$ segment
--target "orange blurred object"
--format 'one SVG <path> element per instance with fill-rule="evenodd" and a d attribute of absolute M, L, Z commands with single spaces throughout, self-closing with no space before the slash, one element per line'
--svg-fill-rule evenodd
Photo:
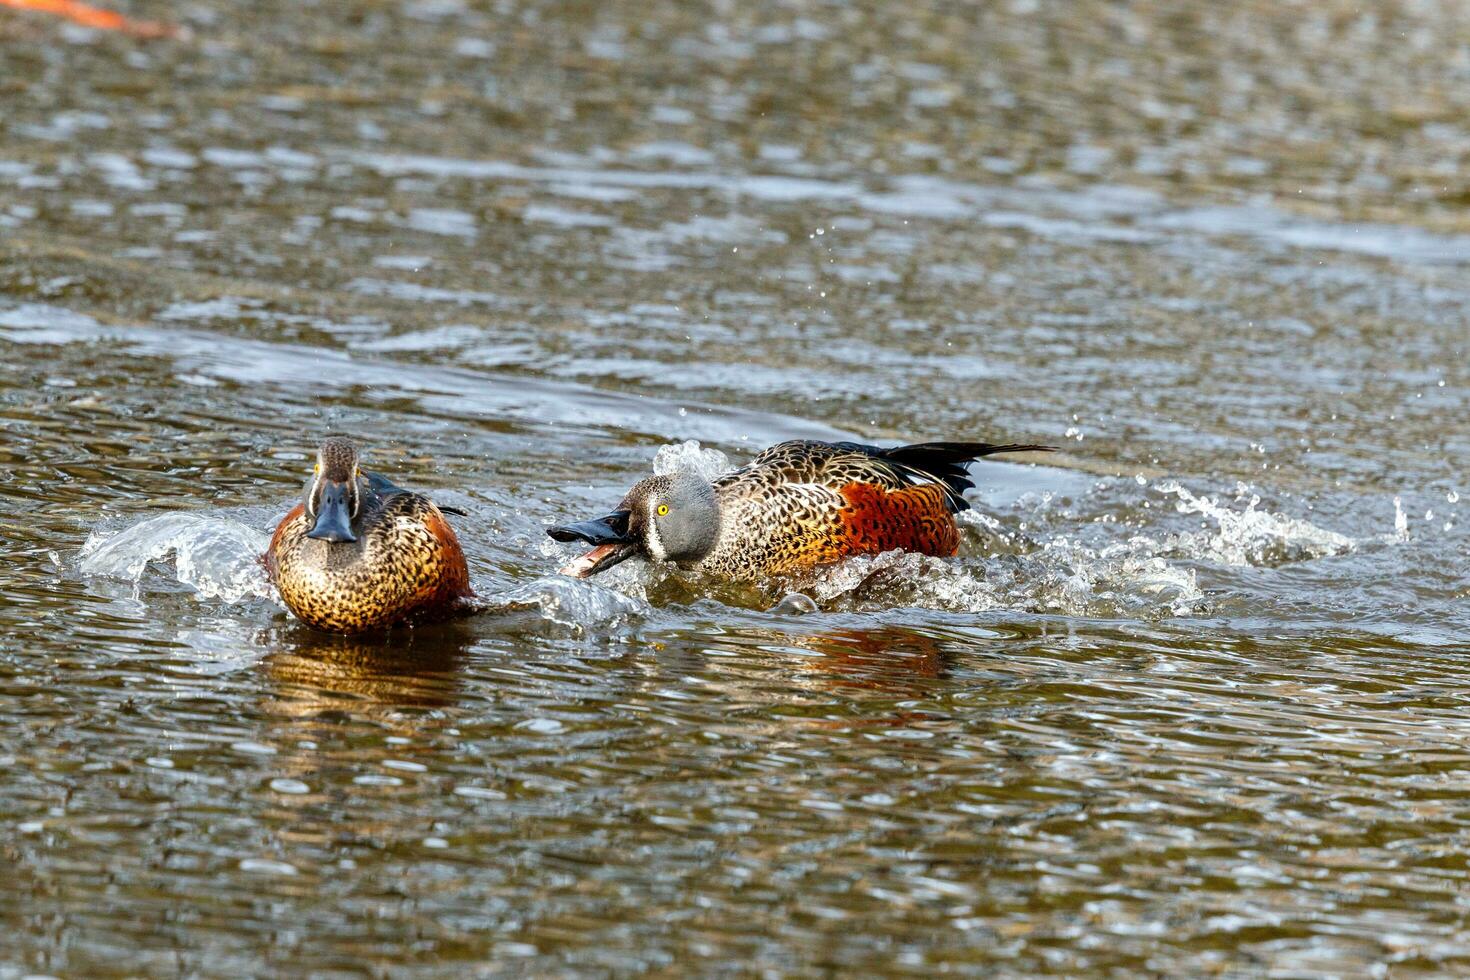
<path fill-rule="evenodd" d="M 39 11 L 64 17 L 76 23 L 93 28 L 118 31 L 140 37 L 175 37 L 181 33 L 177 26 L 163 22 L 134 20 L 115 12 L 96 7 L 78 0 L 0 0 L 0 6 Z"/>

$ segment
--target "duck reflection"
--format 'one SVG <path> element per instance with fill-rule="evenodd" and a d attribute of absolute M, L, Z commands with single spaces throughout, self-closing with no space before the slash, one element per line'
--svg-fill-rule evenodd
<path fill-rule="evenodd" d="M 847 689 L 907 697 L 919 697 L 932 687 L 932 682 L 948 676 L 954 656 L 936 637 L 909 629 L 893 627 L 879 627 L 874 629 L 843 628 L 794 639 L 797 645 L 821 655 L 819 659 L 806 661 L 809 669 L 822 675 L 825 686 L 835 690 Z"/>
<path fill-rule="evenodd" d="M 334 636 L 300 628 L 292 628 L 262 664 L 275 686 L 274 696 L 264 706 L 270 714 L 297 719 L 340 720 L 345 717 L 391 723 L 401 716 L 412 716 L 424 709 L 445 708 L 457 702 L 461 688 L 460 667 L 476 635 L 460 624 L 413 630 L 401 630 L 380 636 Z"/>
<path fill-rule="evenodd" d="M 297 626 L 269 633 L 265 644 L 274 648 L 261 664 L 272 685 L 259 707 L 271 719 L 266 740 L 279 751 L 271 758 L 276 777 L 262 819 L 276 823 L 280 839 L 318 863 L 359 858 L 423 833 L 419 823 L 404 815 L 423 812 L 427 800 L 440 797 L 435 774 L 444 757 L 445 728 L 452 732 L 452 709 L 464 700 L 462 666 L 476 637 L 468 628 L 453 623 L 371 637 L 332 636 Z"/>
<path fill-rule="evenodd" d="M 754 680 L 760 691 L 780 700 L 817 692 L 867 699 L 871 696 L 907 699 L 926 697 L 951 672 L 955 656 L 966 646 L 964 639 L 896 626 L 881 625 L 873 627 L 850 626 L 803 633 L 767 628 L 738 628 L 716 634 L 690 635 L 684 643 L 669 643 L 659 649 L 658 662 L 661 671 L 690 673 L 709 668 L 709 653 L 735 654 L 748 663 L 752 652 L 770 663 L 755 675 L 736 670 L 735 677 L 743 690 Z"/>

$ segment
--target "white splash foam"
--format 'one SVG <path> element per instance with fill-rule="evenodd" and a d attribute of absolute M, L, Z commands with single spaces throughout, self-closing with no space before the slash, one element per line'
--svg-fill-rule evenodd
<path fill-rule="evenodd" d="M 1196 496 L 1175 482 L 1169 481 L 1154 486 L 1158 492 L 1177 497 L 1176 511 L 1183 514 L 1199 514 L 1214 522 L 1217 528 L 1212 531 L 1188 532 L 1169 536 L 1169 549 L 1197 559 L 1235 566 L 1264 566 L 1348 553 L 1355 549 L 1356 543 L 1352 538 L 1287 515 L 1258 510 L 1260 498 L 1252 494 L 1243 510 L 1234 510 L 1207 496 Z"/>
<path fill-rule="evenodd" d="M 1198 585 L 1195 570 L 1180 567 L 1157 555 L 1131 553 L 1124 547 L 1107 548 L 1100 552 L 1063 539 L 1048 543 L 1036 559 L 1042 567 L 1029 572 L 1033 579 L 1029 589 L 1038 608 L 1067 615 L 1192 615 L 1204 611 L 1206 596 Z"/>
<path fill-rule="evenodd" d="M 1192 570 L 1175 566 L 1162 557 L 1132 555 L 1108 556 L 1063 539 L 1049 544 L 1036 554 L 998 559 L 947 559 L 896 551 L 874 556 L 855 557 L 816 572 L 806 588 L 821 605 L 851 602 L 863 607 L 889 608 L 899 605 L 955 612 L 982 613 L 1001 608 L 1079 616 L 1185 616 L 1200 613 L 1207 602 Z"/>
<path fill-rule="evenodd" d="M 561 576 L 540 577 L 495 599 L 496 604 L 506 610 L 533 608 L 545 620 L 560 626 L 581 631 L 605 631 L 651 611 L 648 603 L 616 590 Z"/>
<path fill-rule="evenodd" d="M 960 611 L 980 612 L 995 608 L 1000 604 L 995 592 L 956 562 L 910 552 L 891 551 L 872 556 L 857 556 L 818 570 L 811 577 L 806 589 L 818 603 L 825 604 L 842 597 L 861 598 L 870 593 L 880 593 L 886 601 L 899 600 L 917 606 Z"/>
<path fill-rule="evenodd" d="M 272 598 L 274 593 L 258 560 L 270 541 L 267 534 L 227 517 L 174 513 L 148 518 L 113 535 L 93 531 L 79 553 L 79 570 L 83 575 L 117 577 L 139 582 L 150 562 L 162 561 L 173 555 L 176 580 L 192 588 L 202 597 L 233 603 L 249 597 Z"/>
<path fill-rule="evenodd" d="M 680 471 L 691 471 L 707 480 L 712 480 L 732 469 L 727 456 L 719 450 L 703 448 L 697 440 L 688 440 L 682 443 L 671 444 L 660 447 L 654 457 L 653 468 L 656 475 L 665 475 Z"/>

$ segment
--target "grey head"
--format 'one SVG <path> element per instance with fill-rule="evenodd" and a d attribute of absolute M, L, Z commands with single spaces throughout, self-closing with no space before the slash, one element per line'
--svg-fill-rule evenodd
<path fill-rule="evenodd" d="M 685 470 L 669 474 L 650 477 L 633 486 L 615 511 L 602 518 L 549 528 L 547 534 L 559 541 L 583 541 L 594 546 L 593 550 L 568 564 L 561 572 L 580 578 L 595 574 L 638 554 L 650 560 L 684 563 L 696 562 L 708 555 L 718 541 L 721 525 L 719 504 L 713 486 L 701 476 Z"/>
<path fill-rule="evenodd" d="M 332 437 L 325 440 L 319 449 L 313 475 L 306 485 L 304 504 L 307 518 L 314 524 L 307 534 L 309 538 L 335 543 L 351 543 L 357 540 L 353 525 L 361 510 L 360 473 L 360 457 L 356 446 L 346 438 Z"/>

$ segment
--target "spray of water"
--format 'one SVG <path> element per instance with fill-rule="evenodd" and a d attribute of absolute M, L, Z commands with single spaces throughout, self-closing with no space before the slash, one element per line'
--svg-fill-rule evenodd
<path fill-rule="evenodd" d="M 173 559 L 176 580 L 193 588 L 200 597 L 233 604 L 247 598 L 271 598 L 274 593 L 258 560 L 270 540 L 266 534 L 230 518 L 182 513 L 173 513 L 150 518 L 116 533 L 93 531 L 79 553 L 79 570 L 83 575 L 121 578 L 140 583 L 149 564 Z"/>

